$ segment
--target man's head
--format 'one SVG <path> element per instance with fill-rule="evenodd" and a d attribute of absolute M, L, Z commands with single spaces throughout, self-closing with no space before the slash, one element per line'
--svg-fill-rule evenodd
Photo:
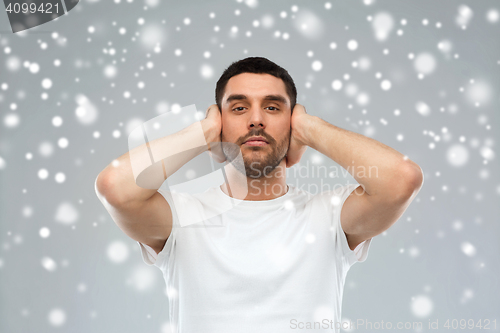
<path fill-rule="evenodd" d="M 221 112 L 222 130 L 221 136 L 223 142 L 232 142 L 241 148 L 246 176 L 255 179 L 267 176 L 283 161 L 289 146 L 291 113 L 295 105 L 297 92 L 293 81 L 286 70 L 265 58 L 251 57 L 233 63 L 226 69 L 217 83 L 216 92 L 216 101 Z M 255 136 L 264 138 L 268 143 L 258 145 L 245 142 L 250 138 Z M 227 161 L 232 161 L 237 153 L 229 151 L 229 146 L 223 146 Z M 239 168 L 243 172 L 243 165 Z"/>
<path fill-rule="evenodd" d="M 296 103 L 297 91 L 293 79 L 286 70 L 275 63 L 263 57 L 249 57 L 244 59 L 234 62 L 227 68 L 225 70 L 219 79 L 216 85 L 215 96 L 216 103 L 221 111 L 222 101 L 227 83 L 232 77 L 243 73 L 266 74 L 274 76 L 282 80 L 285 86 L 288 97 L 290 101 L 290 110 L 293 110 Z"/>

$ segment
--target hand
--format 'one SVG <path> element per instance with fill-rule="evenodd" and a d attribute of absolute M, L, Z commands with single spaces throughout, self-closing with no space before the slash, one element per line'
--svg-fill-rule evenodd
<path fill-rule="evenodd" d="M 303 154 L 304 154 L 308 147 L 305 142 L 305 137 L 302 129 L 303 125 L 308 120 L 307 118 L 311 116 L 306 113 L 305 107 L 299 104 L 296 104 L 293 110 L 291 118 L 291 129 L 290 142 L 288 150 L 286 157 L 286 167 L 288 168 L 299 162 Z"/>
<path fill-rule="evenodd" d="M 222 142 L 221 136 L 222 130 L 221 112 L 218 107 L 217 104 L 213 104 L 207 109 L 205 118 L 201 122 L 202 126 L 208 146 L 209 154 L 216 162 L 221 163 L 226 161 L 225 155 L 223 154 L 221 142 Z"/>

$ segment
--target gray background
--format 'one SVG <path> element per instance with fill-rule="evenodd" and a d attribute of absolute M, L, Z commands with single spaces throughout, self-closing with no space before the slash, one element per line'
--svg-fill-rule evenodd
<path fill-rule="evenodd" d="M 500 23 L 488 12 L 500 9 L 500 1 L 332 1 L 329 10 L 323 1 L 261 1 L 256 4 L 234 1 L 120 1 L 81 1 L 69 14 L 20 34 L 12 34 L 5 11 L 0 16 L 0 332 L 168 332 L 168 303 L 160 270 L 143 264 L 138 245 L 116 226 L 94 193 L 94 178 L 109 162 L 128 151 L 127 134 L 136 126 L 177 106 L 195 105 L 201 112 L 214 102 L 215 81 L 230 63 L 248 56 L 264 56 L 286 68 L 293 77 L 299 90 L 298 100 L 311 113 L 335 125 L 373 138 L 407 155 L 424 169 L 424 187 L 400 220 L 385 233 L 374 238 L 367 261 L 353 265 L 346 278 L 342 315 L 346 319 L 379 322 L 423 322 L 425 332 L 429 321 L 439 320 L 439 331 L 458 331 L 442 327 L 448 319 L 496 320 L 496 330 L 491 322 L 490 331 L 500 331 L 499 245 L 500 186 L 497 150 L 499 121 Z M 307 189 L 309 184 L 343 184 L 354 181 L 351 176 L 328 178 L 289 178 L 288 183 Z M 381 11 L 393 17 L 394 27 L 386 40 L 379 40 L 373 30 L 374 19 Z M 309 148 L 300 163 L 304 165 L 334 167 L 338 164 Z M 429 61 L 416 69 L 415 60 L 424 52 L 435 60 L 434 71 Z M 341 90 L 331 89 L 334 79 L 344 82 Z M 467 11 L 460 11 L 460 5 L 468 5 L 473 16 L 467 21 Z M 431 111 L 419 113 L 417 103 L 425 103 Z M 392 82 L 390 91 L 381 89 L 383 79 Z M 204 64 L 213 70 L 213 75 L 201 75 Z M 64 149 L 58 145 L 60 138 L 66 138 L 70 144 Z M 357 50 L 348 49 L 350 39 L 358 42 Z M 55 116 L 63 118 L 62 126 L 53 126 Z M 369 59 L 371 68 L 362 67 L 361 58 Z M 323 63 L 320 71 L 313 69 L 314 60 Z M 65 174 L 65 182 L 56 181 L 57 172 Z M 42 227 L 50 229 L 49 237 L 41 237 Z M 48 170 L 48 178 L 39 178 L 40 169 Z M 87 117 L 77 117 L 77 111 L 87 110 Z M 41 84 L 46 77 L 52 81 L 51 87 Z M 370 97 L 368 103 L 359 98 L 360 93 Z M 84 104 L 79 96 L 85 96 L 91 104 Z M 153 50 L 157 41 L 162 50 Z M 428 70 L 421 79 L 417 73 Z"/>

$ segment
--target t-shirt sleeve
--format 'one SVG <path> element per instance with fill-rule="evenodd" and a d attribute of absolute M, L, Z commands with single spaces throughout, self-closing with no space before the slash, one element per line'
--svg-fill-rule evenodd
<path fill-rule="evenodd" d="M 331 203 L 334 208 L 334 214 L 333 227 L 335 231 L 337 250 L 341 255 L 341 256 L 349 268 L 356 262 L 364 262 L 367 258 L 372 238 L 370 238 L 362 242 L 353 250 L 351 250 L 348 244 L 347 237 L 341 225 L 341 213 L 344 203 L 351 193 L 361 186 L 360 184 L 349 184 L 335 190 L 333 195 L 331 198 Z"/>
<path fill-rule="evenodd" d="M 174 203 L 173 196 L 171 192 L 160 189 L 156 190 L 163 196 L 169 205 L 171 209 L 172 213 L 173 223 L 172 230 L 164 245 L 163 249 L 157 254 L 155 250 L 149 246 L 145 244 L 138 241 L 137 242 L 140 248 L 143 261 L 150 266 L 154 265 L 162 270 L 166 268 L 167 262 L 172 252 L 172 250 L 175 244 L 176 236 L 177 231 L 179 223 Z"/>

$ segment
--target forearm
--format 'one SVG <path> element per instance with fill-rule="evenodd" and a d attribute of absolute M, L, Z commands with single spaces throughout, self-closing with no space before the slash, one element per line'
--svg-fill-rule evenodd
<path fill-rule="evenodd" d="M 137 147 L 117 158 L 101 172 L 96 180 L 96 190 L 108 201 L 123 204 L 132 201 L 142 201 L 151 198 L 165 180 L 193 158 L 207 150 L 206 141 L 211 140 L 209 130 L 202 122 L 197 122 L 176 133 L 163 137 Z"/>
<path fill-rule="evenodd" d="M 331 124 L 316 116 L 311 116 L 305 131 L 305 140 L 307 145 L 332 159 L 349 172 L 371 197 L 375 195 L 388 198 L 411 194 L 423 181 L 421 170 L 419 166 L 394 149 L 380 142 L 357 133 L 343 129 Z"/>

